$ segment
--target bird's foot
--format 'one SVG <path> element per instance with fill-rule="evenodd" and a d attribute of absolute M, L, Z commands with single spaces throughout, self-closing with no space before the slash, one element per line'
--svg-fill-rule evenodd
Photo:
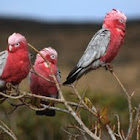
<path fill-rule="evenodd" d="M 6 82 L 6 88 L 9 89 L 12 87 L 12 83 L 8 82 L 7 84 Z"/>
<path fill-rule="evenodd" d="M 50 101 L 48 105 L 49 106 L 54 106 L 54 102 L 52 101 Z"/>
<path fill-rule="evenodd" d="M 111 72 L 112 74 L 113 70 L 113 66 L 109 63 L 106 63 L 105 65 L 105 69 Z"/>
<path fill-rule="evenodd" d="M 19 95 L 20 93 L 19 89 L 19 85 L 15 85 L 17 86 L 14 86 L 14 88 L 16 95 Z"/>
<path fill-rule="evenodd" d="M 37 98 L 36 99 L 35 97 L 31 99 L 31 103 L 32 105 L 38 107 L 36 108 L 41 108 L 40 101 L 41 103 L 41 100 Z"/>
<path fill-rule="evenodd" d="M 8 96 L 11 92 L 12 87 L 12 83 L 8 82 L 7 84 L 6 82 L 6 93 L 8 93 Z"/>

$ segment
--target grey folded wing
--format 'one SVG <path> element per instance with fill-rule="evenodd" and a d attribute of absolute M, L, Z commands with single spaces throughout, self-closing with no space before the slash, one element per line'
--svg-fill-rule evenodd
<path fill-rule="evenodd" d="M 79 67 L 83 68 L 87 67 L 92 63 L 97 60 L 102 56 L 105 55 L 108 45 L 110 41 L 110 31 L 106 29 L 102 28 L 104 29 L 100 29 L 93 37 L 89 43 L 86 50 L 85 51 L 83 55 L 79 61 L 77 65 L 77 67 Z"/>
<path fill-rule="evenodd" d="M 61 73 L 59 69 L 57 67 L 57 79 L 60 84 L 61 78 Z"/>
<path fill-rule="evenodd" d="M 0 77 L 2 75 L 4 68 L 5 67 L 8 55 L 8 51 L 6 50 L 7 51 L 0 52 Z"/>

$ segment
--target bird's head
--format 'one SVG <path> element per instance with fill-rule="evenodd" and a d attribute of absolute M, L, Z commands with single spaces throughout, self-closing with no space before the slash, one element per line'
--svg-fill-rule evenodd
<path fill-rule="evenodd" d="M 106 14 L 103 24 L 103 28 L 109 28 L 107 29 L 115 28 L 119 31 L 125 31 L 126 26 L 126 22 L 127 18 L 124 14 L 124 13 L 118 10 L 114 9 L 111 10 L 111 11 Z"/>
<path fill-rule="evenodd" d="M 46 48 L 45 48 L 39 52 L 50 62 L 50 63 L 56 65 L 57 63 L 57 55 L 58 55 L 55 49 L 54 49 L 50 47 Z M 44 63 L 46 61 L 39 55 L 41 54 L 37 54 L 36 63 L 35 61 L 36 64 L 40 63 Z M 47 65 L 46 62 L 45 64 Z"/>
<path fill-rule="evenodd" d="M 15 52 L 19 50 L 22 51 L 20 50 L 25 50 L 26 49 L 27 51 L 27 42 L 25 37 L 18 33 L 13 33 L 10 37 L 9 35 L 8 42 L 8 51 L 11 52 Z"/>

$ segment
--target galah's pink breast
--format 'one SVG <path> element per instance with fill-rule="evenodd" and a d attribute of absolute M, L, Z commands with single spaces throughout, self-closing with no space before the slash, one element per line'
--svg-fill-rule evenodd
<path fill-rule="evenodd" d="M 124 40 L 125 33 L 115 30 L 111 30 L 110 28 L 111 35 L 110 36 L 110 42 L 109 42 L 107 50 L 104 56 L 101 57 L 100 60 L 106 63 L 110 63 L 115 57 L 118 53 L 121 46 Z"/>
<path fill-rule="evenodd" d="M 29 72 L 30 68 L 30 63 L 28 55 L 28 52 L 26 51 L 19 51 L 21 52 L 13 53 L 8 53 L 8 56 L 6 64 L 2 74 L 1 78 L 7 82 L 12 82 L 10 83 L 17 85 L 15 84 L 19 84 L 24 78 L 26 78 Z"/>
<path fill-rule="evenodd" d="M 58 91 L 53 79 L 51 75 L 51 73 L 50 69 L 46 67 L 43 63 L 39 64 L 38 64 L 34 66 L 35 71 L 40 74 L 44 77 L 48 79 L 50 81 L 48 81 L 33 73 L 31 73 L 30 88 L 32 93 L 35 94 L 41 95 L 45 96 L 54 97 L 56 98 L 58 95 Z M 55 76 L 56 76 L 57 72 L 57 69 L 55 65 L 51 64 L 51 67 Z"/>

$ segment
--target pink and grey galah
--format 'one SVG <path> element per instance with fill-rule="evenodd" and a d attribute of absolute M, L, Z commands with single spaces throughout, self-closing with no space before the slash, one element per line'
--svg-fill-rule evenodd
<path fill-rule="evenodd" d="M 13 33 L 8 39 L 8 46 L 6 51 L 0 52 L 0 91 L 4 91 L 6 88 L 6 83 L 10 83 L 14 85 L 18 85 L 24 78 L 26 78 L 29 72 L 30 68 L 30 63 L 28 49 L 27 42 L 25 37 L 18 33 Z"/>
<path fill-rule="evenodd" d="M 57 67 L 57 53 L 53 48 L 50 47 L 46 48 L 45 48 L 39 52 L 48 60 L 49 64 L 48 66 L 47 62 L 39 55 L 41 54 L 37 54 L 35 62 L 33 66 L 34 71 L 39 74 L 46 78 L 47 79 L 44 79 L 41 77 L 37 75 L 33 72 L 30 72 L 30 89 L 33 94 L 45 96 L 47 97 L 58 98 L 58 90 L 55 83 L 54 84 L 54 80 L 52 76 L 52 71 L 56 78 L 59 83 L 60 81 L 60 73 Z M 36 111 L 36 114 L 39 115 L 54 116 L 55 114 L 55 110 L 45 109 L 47 110 L 41 111 Z M 40 102 L 43 104 L 49 105 L 51 103 L 44 101 L 46 102 L 42 101 Z M 54 106 L 54 104 L 51 104 L 51 106 Z"/>
<path fill-rule="evenodd" d="M 121 46 L 124 40 L 126 25 L 126 21 L 127 19 L 125 15 L 121 11 L 114 9 L 111 10 L 111 11 L 106 14 L 102 27 L 93 37 L 89 43 L 83 55 L 76 66 L 69 74 L 66 81 L 62 84 L 67 85 L 65 84 L 70 84 L 77 80 L 85 74 L 92 70 L 94 70 L 100 67 L 105 67 L 107 63 L 110 63 L 115 57 L 118 53 Z"/>

